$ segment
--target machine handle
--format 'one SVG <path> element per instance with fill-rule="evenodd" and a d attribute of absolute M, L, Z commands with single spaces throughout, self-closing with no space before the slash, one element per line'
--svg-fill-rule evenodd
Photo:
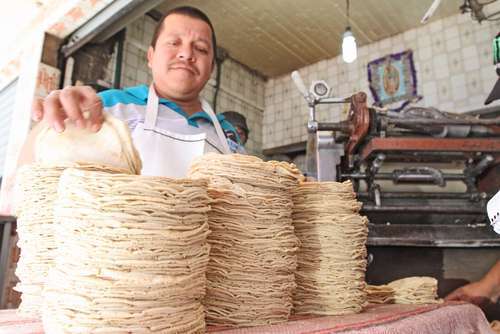
<path fill-rule="evenodd" d="M 298 71 L 293 71 L 291 75 L 292 79 L 297 87 L 298 89 L 306 99 L 309 97 L 309 93 L 305 86 L 305 85 Z"/>
<path fill-rule="evenodd" d="M 418 167 L 412 168 L 397 169 L 393 171 L 393 181 L 396 183 L 416 182 L 429 183 L 437 185 L 443 187 L 446 183 L 444 179 L 443 174 L 440 170 L 434 168 L 428 167 Z"/>

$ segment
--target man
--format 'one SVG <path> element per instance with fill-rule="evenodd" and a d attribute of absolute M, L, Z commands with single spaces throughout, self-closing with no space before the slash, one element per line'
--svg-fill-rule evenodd
<path fill-rule="evenodd" d="M 236 130 L 236 135 L 233 141 L 238 142 L 238 136 L 239 140 L 244 147 L 248 139 L 249 130 L 247 124 L 245 116 L 235 111 L 227 111 L 222 113 L 222 114 L 227 121 L 233 125 Z M 228 137 L 229 137 L 233 134 L 229 134 Z"/>
<path fill-rule="evenodd" d="M 51 93 L 43 100 L 36 100 L 33 109 L 34 120 L 43 120 L 57 131 L 65 131 L 64 121 L 68 119 L 80 127 L 98 131 L 103 123 L 103 110 L 127 122 L 131 131 L 134 144 L 140 153 L 143 164 L 142 174 L 183 178 L 192 159 L 207 152 L 231 153 L 223 130 L 235 131 L 231 124 L 224 120 L 223 116 L 216 118 L 207 102 L 200 100 L 199 94 L 209 79 L 215 63 L 216 38 L 212 24 L 204 13 L 194 7 L 178 7 L 166 13 L 157 27 L 147 54 L 148 66 L 152 69 L 153 83 L 149 88 L 143 85 L 122 90 L 110 90 L 97 94 L 89 87 L 68 87 Z M 32 148 L 36 130 L 28 138 L 27 148 L 21 158 L 21 163 L 32 159 Z"/>

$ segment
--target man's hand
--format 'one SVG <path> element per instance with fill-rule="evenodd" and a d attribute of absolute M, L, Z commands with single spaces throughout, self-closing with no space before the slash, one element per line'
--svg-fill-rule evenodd
<path fill-rule="evenodd" d="M 101 100 L 94 90 L 88 86 L 70 86 L 60 90 L 53 91 L 44 99 L 37 98 L 34 102 L 32 109 L 32 116 L 33 120 L 38 121 L 42 120 L 59 133 L 65 130 L 64 120 L 68 119 L 74 122 L 79 128 L 88 128 L 92 131 L 96 132 L 100 129 L 104 119 Z"/>
<path fill-rule="evenodd" d="M 479 306 L 483 306 L 489 303 L 495 303 L 494 288 L 487 281 L 481 280 L 463 286 L 455 290 L 444 298 L 448 301 L 464 301 L 472 303 Z"/>

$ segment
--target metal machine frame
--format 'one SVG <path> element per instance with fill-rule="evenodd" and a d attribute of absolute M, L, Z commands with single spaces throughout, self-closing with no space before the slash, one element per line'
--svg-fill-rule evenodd
<path fill-rule="evenodd" d="M 404 113 L 396 113 L 386 110 L 376 110 L 367 106 L 367 95 L 361 91 L 347 98 L 328 97 L 330 90 L 324 81 L 317 81 L 307 90 L 298 73 L 294 71 L 292 78 L 307 102 L 309 110 L 308 139 L 306 150 L 306 167 L 308 175 L 320 181 L 352 181 L 359 200 L 363 201 L 363 213 L 369 216 L 371 223 L 370 244 L 411 245 L 494 246 L 500 243 L 486 221 L 486 202 L 500 187 L 499 169 L 500 165 L 500 118 L 487 119 L 441 112 L 432 108 L 410 108 Z M 383 190 L 378 183 L 384 181 L 392 181 L 394 185 L 407 184 L 430 185 L 443 187 L 449 182 L 461 181 L 465 184 L 466 192 L 439 191 L 435 192 L 408 192 Z M 317 122 L 316 117 L 316 105 L 349 103 L 349 114 L 344 122 Z M 462 171 L 446 172 L 432 166 L 435 162 L 444 163 L 459 160 L 464 166 Z M 403 162 L 412 167 L 395 168 L 391 173 L 380 169 L 388 162 Z M 366 182 L 366 189 L 360 188 L 360 182 Z"/>

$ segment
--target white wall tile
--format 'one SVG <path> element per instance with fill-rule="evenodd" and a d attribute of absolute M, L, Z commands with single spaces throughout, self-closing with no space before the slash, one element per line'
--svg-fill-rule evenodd
<path fill-rule="evenodd" d="M 477 46 L 475 45 L 471 45 L 473 46 L 464 47 L 462 50 L 462 55 L 464 59 L 473 58 L 477 58 L 478 54 L 477 53 Z"/>
<path fill-rule="evenodd" d="M 481 94 L 483 89 L 482 84 L 479 73 L 476 71 L 468 73 L 467 72 L 466 79 L 466 84 L 469 96 L 470 95 L 479 95 Z"/>
<path fill-rule="evenodd" d="M 446 40 L 450 40 L 451 39 L 459 36 L 459 31 L 458 26 L 454 25 L 449 27 L 444 30 L 444 36 Z"/>
<path fill-rule="evenodd" d="M 438 81 L 437 85 L 438 91 L 438 96 L 441 102 L 442 101 L 447 101 L 451 100 L 451 85 L 448 79 L 443 79 Z"/>
<path fill-rule="evenodd" d="M 444 54 L 442 54 L 437 56 L 433 57 L 433 64 L 434 68 L 435 78 L 439 80 L 445 78 L 449 76 L 448 59 L 448 57 Z"/>
<path fill-rule="evenodd" d="M 490 29 L 485 29 L 483 28 L 476 31 L 475 30 L 475 34 L 474 38 L 476 42 L 476 43 L 480 44 L 487 43 L 491 42 L 494 38 L 496 34 L 491 34 L 489 30 Z"/>
<path fill-rule="evenodd" d="M 450 79 L 452 86 L 455 85 L 459 85 L 463 86 L 466 85 L 466 77 L 465 73 L 461 72 L 460 72 L 453 74 Z"/>
<path fill-rule="evenodd" d="M 451 53 L 448 58 L 449 60 L 448 64 L 449 64 L 450 73 L 452 74 L 459 73 L 463 72 L 463 61 L 461 55 L 457 53 Z"/>
<path fill-rule="evenodd" d="M 459 113 L 460 113 L 464 112 L 469 111 L 468 108 L 468 102 L 467 98 L 463 98 L 465 99 L 457 100 L 455 102 L 455 111 Z"/>
<path fill-rule="evenodd" d="M 428 24 L 428 28 L 431 35 L 437 34 L 442 32 L 443 28 L 443 24 L 442 20 L 438 20 Z"/>
<path fill-rule="evenodd" d="M 433 94 L 437 94 L 437 83 L 433 81 L 429 81 L 431 82 L 427 82 L 423 83 L 423 92 L 424 96 L 433 95 Z M 465 83 L 464 84 L 465 86 Z"/>
<path fill-rule="evenodd" d="M 421 61 L 425 61 L 431 59 L 433 54 L 432 49 L 433 48 L 429 46 L 427 47 L 420 48 L 417 50 L 418 58 Z"/>
<path fill-rule="evenodd" d="M 461 41 L 459 36 L 455 37 L 453 37 L 449 39 L 446 40 L 446 50 L 449 52 L 453 52 L 459 50 L 461 47 Z"/>
<path fill-rule="evenodd" d="M 440 109 L 443 111 L 449 112 L 453 112 L 455 108 L 454 102 L 450 101 L 448 101 L 441 104 Z"/>
<path fill-rule="evenodd" d="M 418 42 L 417 44 L 418 48 L 430 47 L 432 43 L 430 35 L 426 33 L 419 33 L 418 38 Z"/>
<path fill-rule="evenodd" d="M 481 70 L 480 77 L 483 84 L 483 92 L 485 93 L 485 97 L 492 90 L 494 85 L 498 79 L 499 78 L 495 72 L 493 65 L 491 68 L 484 68 Z"/>
<path fill-rule="evenodd" d="M 461 42 L 463 46 L 467 46 L 474 45 L 475 43 L 475 36 L 473 28 L 473 24 L 478 24 L 474 22 L 467 22 L 465 23 L 460 25 L 459 27 Z"/>
<path fill-rule="evenodd" d="M 431 107 L 438 105 L 439 101 L 439 99 L 436 91 L 434 94 L 425 95 L 425 99 L 422 100 L 422 106 Z"/>
<path fill-rule="evenodd" d="M 483 106 L 487 96 L 483 95 L 477 95 L 469 97 L 469 103 L 470 105 Z"/>
<path fill-rule="evenodd" d="M 463 65 L 465 73 L 466 72 L 475 71 L 479 70 L 480 66 L 479 61 L 477 57 L 472 57 L 474 58 L 467 58 L 462 61 L 464 61 Z"/>
<path fill-rule="evenodd" d="M 441 33 L 437 33 L 437 34 L 431 36 L 432 42 L 432 52 L 435 54 L 440 54 L 444 52 L 445 52 L 446 46 L 445 40 L 444 39 Z"/>
<path fill-rule="evenodd" d="M 493 66 L 493 58 L 492 45 L 485 43 L 484 45 L 480 46 L 478 46 L 478 59 L 481 67 Z"/>
<path fill-rule="evenodd" d="M 417 75 L 419 75 L 419 79 L 423 82 L 433 81 L 434 79 L 434 67 L 432 59 L 427 61 L 421 62 L 421 65 L 418 72 L 417 71 Z"/>
<path fill-rule="evenodd" d="M 381 50 L 385 50 L 390 48 L 392 44 L 392 39 L 388 38 L 383 40 L 382 40 L 379 45 L 379 47 Z"/>
<path fill-rule="evenodd" d="M 462 100 L 467 97 L 467 89 L 465 83 L 461 83 L 463 84 L 453 84 L 452 87 L 452 99 L 455 100 Z"/>

